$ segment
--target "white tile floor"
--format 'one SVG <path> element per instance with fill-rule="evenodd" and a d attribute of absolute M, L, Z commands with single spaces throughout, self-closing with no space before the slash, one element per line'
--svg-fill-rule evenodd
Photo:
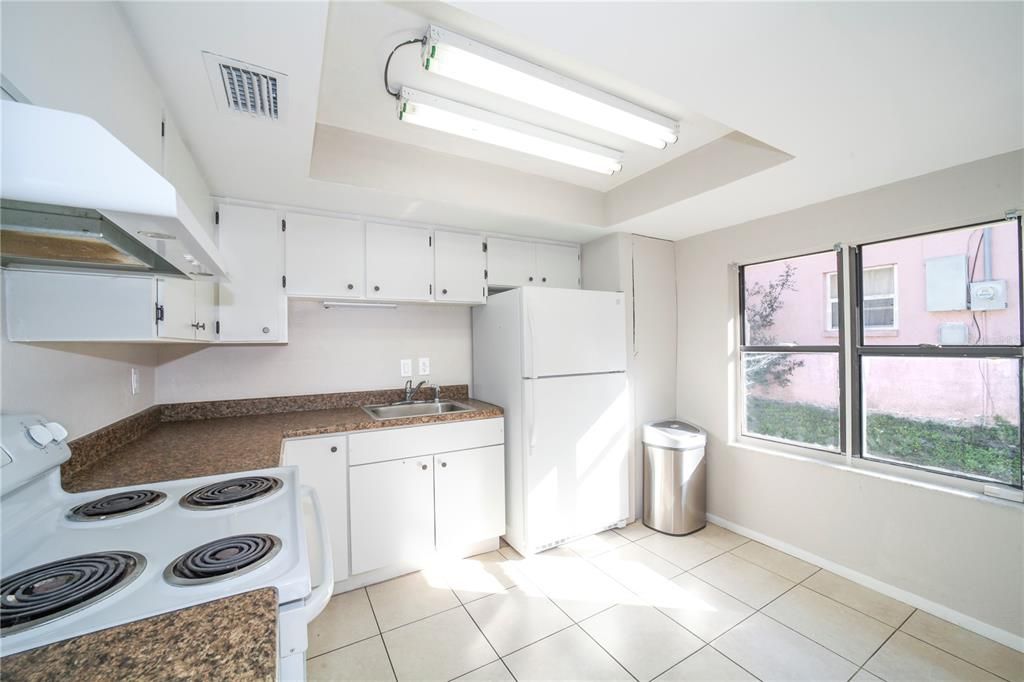
<path fill-rule="evenodd" d="M 623 529 L 602 533 L 525 560 L 509 547 L 333 597 L 325 612 L 311 624 L 308 672 L 310 680 L 831 680 L 847 681 L 988 680 L 1024 682 L 1024 655 L 788 555 L 713 525 L 683 539 L 656 534 L 638 523 Z"/>

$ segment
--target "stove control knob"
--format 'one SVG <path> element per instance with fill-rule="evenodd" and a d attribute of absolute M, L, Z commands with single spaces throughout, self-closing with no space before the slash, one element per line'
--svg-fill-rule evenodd
<path fill-rule="evenodd" d="M 56 422 L 49 422 L 45 424 L 45 426 L 52 436 L 54 440 L 58 442 L 63 441 L 67 438 L 68 432 L 62 425 Z"/>
<path fill-rule="evenodd" d="M 34 424 L 28 428 L 28 437 L 39 447 L 46 447 L 53 439 L 53 435 L 46 426 L 39 424 Z"/>

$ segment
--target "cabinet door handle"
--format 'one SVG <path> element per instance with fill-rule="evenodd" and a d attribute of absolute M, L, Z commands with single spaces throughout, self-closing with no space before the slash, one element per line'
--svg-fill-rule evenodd
<path fill-rule="evenodd" d="M 547 280 L 547 278 L 546 277 L 542 277 L 542 282 L 546 282 Z"/>
<path fill-rule="evenodd" d="M 262 328 L 262 333 L 266 334 L 270 333 L 270 328 L 265 326 L 265 327 Z"/>
<path fill-rule="evenodd" d="M 351 283 L 350 282 L 347 286 L 348 291 L 349 290 L 353 290 L 354 289 L 354 285 Z"/>
<path fill-rule="evenodd" d="M 445 462 L 441 462 L 441 466 L 442 468 L 446 468 L 447 467 L 447 463 Z"/>
<path fill-rule="evenodd" d="M 425 471 L 428 468 L 426 464 L 421 464 L 421 469 Z"/>
<path fill-rule="evenodd" d="M 380 287 L 377 285 L 376 284 L 373 288 L 375 292 L 379 292 L 380 291 Z"/>
<path fill-rule="evenodd" d="M 442 289 L 442 293 L 443 295 L 447 295 L 448 292 L 447 289 Z"/>
<path fill-rule="evenodd" d="M 336 453 L 338 449 L 337 446 L 331 446 L 330 451 L 332 453 Z"/>
<path fill-rule="evenodd" d="M 534 281 L 534 277 L 533 276 L 529 276 L 527 280 L 531 282 Z"/>

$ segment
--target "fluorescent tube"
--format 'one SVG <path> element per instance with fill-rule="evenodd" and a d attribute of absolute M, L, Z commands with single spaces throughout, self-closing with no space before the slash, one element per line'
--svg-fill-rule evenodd
<path fill-rule="evenodd" d="M 481 109 L 412 89 L 403 87 L 398 98 L 398 118 L 405 122 L 448 133 L 608 175 L 621 170 L 621 152 Z"/>
<path fill-rule="evenodd" d="M 459 81 L 660 149 L 677 141 L 678 122 L 614 96 L 443 28 L 431 26 L 428 31 L 421 58 L 423 69 Z"/>

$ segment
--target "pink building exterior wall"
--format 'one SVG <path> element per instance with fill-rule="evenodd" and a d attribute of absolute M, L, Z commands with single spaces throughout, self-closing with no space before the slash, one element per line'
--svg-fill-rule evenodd
<path fill-rule="evenodd" d="M 1018 262 L 1019 255 L 1016 222 L 992 224 L 992 279 L 1007 281 L 1007 309 L 991 311 L 928 312 L 926 304 L 925 262 L 930 258 L 967 254 L 969 276 L 981 234 L 981 227 L 910 238 L 861 249 L 865 267 L 896 264 L 896 330 L 867 330 L 864 337 L 866 345 L 895 345 L 938 344 L 941 323 L 967 323 L 970 345 L 980 339 L 985 344 L 1020 345 Z M 969 423 L 989 422 L 996 415 L 1019 425 L 1020 413 L 1018 362 L 1012 360 L 887 358 L 866 361 L 863 390 L 867 410 L 917 418 Z M 837 271 L 834 252 L 745 267 L 744 275 L 748 290 L 752 282 L 765 285 L 784 272 L 787 262 L 795 266 L 794 291 L 786 291 L 770 332 L 779 344 L 816 345 L 838 345 L 838 332 L 828 330 L 828 273 Z M 753 393 L 762 397 L 833 407 L 838 406 L 837 356 L 807 355 L 800 356 L 805 364 L 794 371 L 789 387 L 755 387 Z M 983 281 L 983 251 L 979 251 L 972 281 Z"/>

